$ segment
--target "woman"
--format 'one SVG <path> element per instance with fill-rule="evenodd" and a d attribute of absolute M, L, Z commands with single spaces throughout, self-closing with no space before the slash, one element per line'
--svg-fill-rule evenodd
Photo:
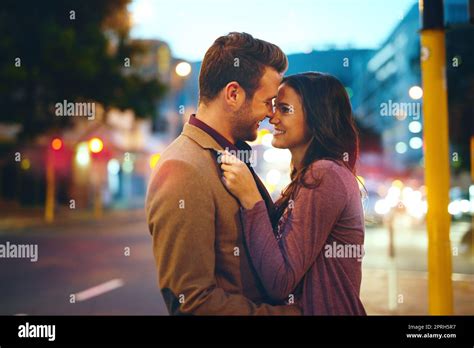
<path fill-rule="evenodd" d="M 270 296 L 276 300 L 294 301 L 301 304 L 304 315 L 366 315 L 359 297 L 361 281 L 361 260 L 363 255 L 364 221 L 360 192 L 355 173 L 355 165 L 358 154 L 358 136 L 355 128 L 349 99 L 344 87 L 335 77 L 321 73 L 309 72 L 285 77 L 280 87 L 276 101 L 276 109 L 270 121 L 275 127 L 272 145 L 277 148 L 288 148 L 292 155 L 291 182 L 276 203 L 274 212 L 268 212 L 247 166 L 229 153 L 222 156 L 223 181 L 228 190 L 240 201 L 244 233 L 253 264 Z"/>

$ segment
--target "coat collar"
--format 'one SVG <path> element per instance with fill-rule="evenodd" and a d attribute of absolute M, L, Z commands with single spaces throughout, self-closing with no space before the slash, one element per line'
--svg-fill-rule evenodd
<path fill-rule="evenodd" d="M 215 151 L 221 151 L 224 149 L 219 145 L 216 140 L 203 130 L 195 126 L 188 123 L 185 123 L 183 128 L 182 135 L 186 136 L 194 141 L 199 144 L 202 148 L 207 149 L 211 149 Z"/>
<path fill-rule="evenodd" d="M 252 151 L 251 146 L 244 141 L 239 140 L 235 145 L 231 143 L 220 134 L 216 131 L 201 121 L 197 119 L 190 119 L 184 126 L 182 134 L 189 137 L 195 141 L 202 147 L 206 149 L 221 150 L 225 149 L 232 150 L 236 152 L 241 151 Z M 194 113 L 191 118 L 195 117 Z M 199 132 L 194 132 L 197 130 Z"/>

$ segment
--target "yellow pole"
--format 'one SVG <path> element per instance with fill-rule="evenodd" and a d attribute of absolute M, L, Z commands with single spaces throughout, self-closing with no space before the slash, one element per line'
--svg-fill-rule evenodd
<path fill-rule="evenodd" d="M 424 93 L 423 102 L 424 119 L 425 177 L 428 207 L 427 218 L 428 238 L 429 312 L 433 315 L 449 315 L 453 313 L 452 270 L 451 248 L 449 235 L 451 219 L 447 209 L 449 202 L 449 191 L 450 183 L 448 125 L 447 92 L 445 61 L 445 37 L 443 28 L 425 28 L 421 32 L 422 59 L 421 66 Z M 434 3 L 424 0 L 425 6 Z"/>
<path fill-rule="evenodd" d="M 470 155 L 471 155 L 470 159 L 471 167 L 471 179 L 473 183 L 474 181 L 474 136 L 471 136 L 470 141 Z M 471 238 L 471 260 L 474 260 L 474 239 Z M 474 231 L 474 215 L 471 215 L 471 237 Z M 471 193 L 470 195 L 470 200 L 471 198 Z"/>
<path fill-rule="evenodd" d="M 92 174 L 92 180 L 94 192 L 93 193 L 93 206 L 94 216 L 97 220 L 103 217 L 103 203 L 102 198 L 100 170 L 102 169 L 100 164 L 98 160 L 93 158 L 91 167 L 93 171 Z"/>
<path fill-rule="evenodd" d="M 471 178 L 474 183 L 474 136 L 471 136 L 470 141 L 470 152 L 471 156 L 470 160 L 471 166 Z"/>
<path fill-rule="evenodd" d="M 102 196 L 101 187 L 99 183 L 95 183 L 94 196 L 94 217 L 98 219 L 102 218 L 103 214 L 103 209 Z"/>
<path fill-rule="evenodd" d="M 45 221 L 51 224 L 54 220 L 55 198 L 55 174 L 54 169 L 53 154 L 49 153 L 47 154 L 46 173 L 46 190 L 45 213 Z"/>

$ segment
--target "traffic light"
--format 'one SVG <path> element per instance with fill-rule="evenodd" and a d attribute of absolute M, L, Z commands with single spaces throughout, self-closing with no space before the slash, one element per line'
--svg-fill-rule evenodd
<path fill-rule="evenodd" d="M 103 150 L 104 146 L 103 141 L 99 138 L 95 137 L 91 139 L 90 138 L 88 145 L 89 145 L 89 149 L 93 154 L 97 154 L 101 152 Z"/>
<path fill-rule="evenodd" d="M 55 137 L 51 142 L 51 148 L 56 151 L 59 151 L 63 146 L 63 141 L 59 138 Z"/>

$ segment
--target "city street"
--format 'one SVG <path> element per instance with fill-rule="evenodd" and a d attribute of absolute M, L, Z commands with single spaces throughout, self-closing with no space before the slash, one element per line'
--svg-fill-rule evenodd
<path fill-rule="evenodd" d="M 28 259 L 0 259 L 0 273 L 2 277 L 0 289 L 0 314 L 55 315 L 87 315 L 91 314 L 106 315 L 167 315 L 157 284 L 151 246 L 151 238 L 146 227 L 144 216 L 137 216 L 132 212 L 124 212 L 122 217 L 105 218 L 103 222 L 86 221 L 64 224 L 59 227 L 31 227 L 19 229 L 12 233 L 0 232 L 1 243 L 38 244 L 38 262 L 32 262 Z M 69 296 L 111 281 L 117 288 L 96 296 L 71 304 Z M 86 296 L 93 296 L 95 291 Z"/>
<path fill-rule="evenodd" d="M 32 262 L 28 259 L 0 259 L 0 273 L 2 277 L 0 292 L 1 303 L 0 314 L 17 315 L 168 315 L 157 285 L 151 243 L 143 212 L 137 210 L 111 213 L 99 221 L 80 219 L 61 220 L 50 226 L 41 224 L 23 225 L 19 219 L 17 228 L 10 220 L 8 228 L 0 223 L 0 243 L 38 244 L 38 262 Z M 387 234 L 382 228 L 368 228 L 366 234 L 366 253 L 363 263 L 364 268 L 361 297 L 368 314 L 428 314 L 426 254 L 426 236 L 422 230 L 398 230 L 395 239 L 398 286 L 396 290 L 398 305 L 396 309 L 389 311 L 387 297 L 388 292 L 387 281 L 388 277 Z M 467 255 L 453 256 L 453 290 L 455 295 L 454 314 L 474 314 L 474 307 L 470 295 L 474 289 L 473 260 Z M 453 246 L 457 246 L 456 237 L 465 226 L 457 224 L 452 227 Z M 71 295 L 75 295 L 75 303 L 70 303 Z"/>

